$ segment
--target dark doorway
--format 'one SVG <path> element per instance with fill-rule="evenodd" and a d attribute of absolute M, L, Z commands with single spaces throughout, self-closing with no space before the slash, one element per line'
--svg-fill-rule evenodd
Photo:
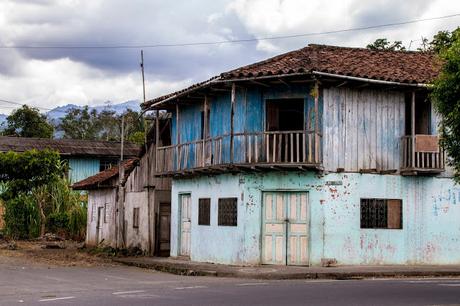
<path fill-rule="evenodd" d="M 304 129 L 304 99 L 269 99 L 266 103 L 266 131 L 298 131 Z"/>
<path fill-rule="evenodd" d="M 268 163 L 299 163 L 303 161 L 303 157 L 307 154 L 305 146 L 306 138 L 304 132 L 305 126 L 304 99 L 271 99 L 266 101 L 266 133 L 265 141 L 267 142 L 265 155 Z"/>
<path fill-rule="evenodd" d="M 431 103 L 426 93 L 416 93 L 415 98 L 415 135 L 432 135 L 431 122 Z M 412 93 L 407 93 L 405 96 L 405 135 L 411 135 L 412 113 Z"/>
<path fill-rule="evenodd" d="M 171 210 L 171 203 L 160 203 L 158 220 L 157 225 L 157 246 L 156 250 L 157 250 L 155 255 L 164 257 L 168 257 L 170 254 L 170 232 Z"/>

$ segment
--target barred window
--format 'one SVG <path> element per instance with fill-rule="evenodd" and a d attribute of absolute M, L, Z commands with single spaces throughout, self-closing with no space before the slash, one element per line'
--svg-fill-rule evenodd
<path fill-rule="evenodd" d="M 198 225 L 210 225 L 210 199 L 208 198 L 200 198 L 199 201 L 198 223 Z"/>
<path fill-rule="evenodd" d="M 360 220 L 361 228 L 400 229 L 402 229 L 402 200 L 392 199 L 361 199 L 360 211 L 361 213 Z"/>
<path fill-rule="evenodd" d="M 218 201 L 218 225 L 221 226 L 237 226 L 237 198 L 220 198 Z"/>
<path fill-rule="evenodd" d="M 139 228 L 139 209 L 140 211 L 139 207 L 135 207 L 137 208 L 133 208 L 133 228 Z"/>

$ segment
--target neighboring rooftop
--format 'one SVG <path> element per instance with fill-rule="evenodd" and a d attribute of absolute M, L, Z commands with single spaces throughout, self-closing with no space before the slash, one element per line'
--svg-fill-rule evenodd
<path fill-rule="evenodd" d="M 86 190 L 97 189 L 103 187 L 107 187 L 110 188 L 116 186 L 108 183 L 112 179 L 118 177 L 119 173 L 119 169 L 118 165 L 108 169 L 73 184 L 72 188 L 76 190 Z M 124 172 L 124 179 L 126 180 L 130 173 L 136 166 L 139 159 L 137 158 L 132 158 L 123 162 Z"/>
<path fill-rule="evenodd" d="M 435 53 L 408 51 L 378 51 L 362 48 L 353 48 L 311 44 L 304 48 L 279 55 L 266 60 L 225 72 L 204 82 L 195 84 L 187 88 L 146 102 L 141 106 L 146 109 L 157 103 L 180 96 L 196 89 L 206 87 L 216 82 L 229 81 L 245 78 L 257 78 L 274 76 L 307 75 L 317 72 L 328 73 L 341 76 L 349 76 L 375 80 L 395 82 L 403 84 L 427 84 L 434 80 L 440 71 L 441 63 L 436 58 Z"/>
<path fill-rule="evenodd" d="M 50 149 L 58 151 L 61 155 L 80 156 L 86 156 L 115 157 L 120 156 L 121 146 L 121 142 L 83 140 L 63 139 L 29 138 L 21 137 L 16 137 L 0 136 L 0 152 L 5 152 L 9 151 L 22 152 L 33 149 L 39 150 Z M 124 142 L 124 156 L 129 157 L 138 157 L 141 147 L 136 144 L 128 142 Z"/>

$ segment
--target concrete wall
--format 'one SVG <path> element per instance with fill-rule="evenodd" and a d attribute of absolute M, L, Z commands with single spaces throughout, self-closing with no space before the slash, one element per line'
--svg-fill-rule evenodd
<path fill-rule="evenodd" d="M 422 177 L 404 177 L 396 175 L 382 175 L 350 173 L 319 175 L 308 172 L 273 172 L 264 174 L 222 175 L 189 179 L 174 179 L 172 191 L 172 245 L 171 256 L 178 256 L 179 230 L 178 201 L 180 193 L 191 193 L 192 203 L 191 260 L 232 264 L 260 264 L 261 230 L 261 207 L 262 191 L 291 190 L 309 191 L 310 215 L 310 241 L 309 252 L 310 264 L 319 265 L 322 258 L 336 258 L 340 264 L 460 264 L 460 187 L 455 186 L 450 178 Z M 360 229 L 360 198 L 380 198 L 403 199 L 403 229 Z M 217 201 L 218 197 L 238 197 L 238 227 L 217 227 Z M 211 226 L 198 226 L 198 201 L 199 197 L 211 197 Z"/>
<path fill-rule="evenodd" d="M 101 244 L 116 247 L 116 232 L 115 228 L 116 220 L 116 188 L 108 188 L 106 189 L 93 190 L 89 192 L 88 197 L 87 231 L 86 236 L 86 244 L 90 246 L 95 246 L 102 242 Z M 98 208 L 102 206 L 102 226 L 99 230 L 99 238 L 97 234 L 97 226 Z M 105 213 L 105 219 L 103 218 Z"/>
<path fill-rule="evenodd" d="M 127 248 L 138 248 L 148 252 L 150 247 L 150 240 L 149 236 L 151 232 L 150 227 L 149 218 L 153 223 L 148 205 L 148 194 L 147 190 L 142 192 L 129 192 L 125 194 L 124 210 L 125 226 L 125 239 Z M 134 208 L 139 208 L 139 228 L 133 228 L 133 214 Z"/>

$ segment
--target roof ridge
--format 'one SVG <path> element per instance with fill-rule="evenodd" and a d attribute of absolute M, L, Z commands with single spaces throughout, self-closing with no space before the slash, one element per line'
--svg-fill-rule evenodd
<path fill-rule="evenodd" d="M 391 52 L 398 53 L 407 53 L 426 54 L 434 54 L 434 52 L 427 51 L 407 50 L 399 50 L 379 49 L 371 49 L 364 47 L 359 47 L 339 46 L 335 45 L 319 44 L 310 44 L 307 46 L 313 48 L 334 49 L 340 49 L 359 50 L 373 52 L 386 52 L 393 53 Z"/>

